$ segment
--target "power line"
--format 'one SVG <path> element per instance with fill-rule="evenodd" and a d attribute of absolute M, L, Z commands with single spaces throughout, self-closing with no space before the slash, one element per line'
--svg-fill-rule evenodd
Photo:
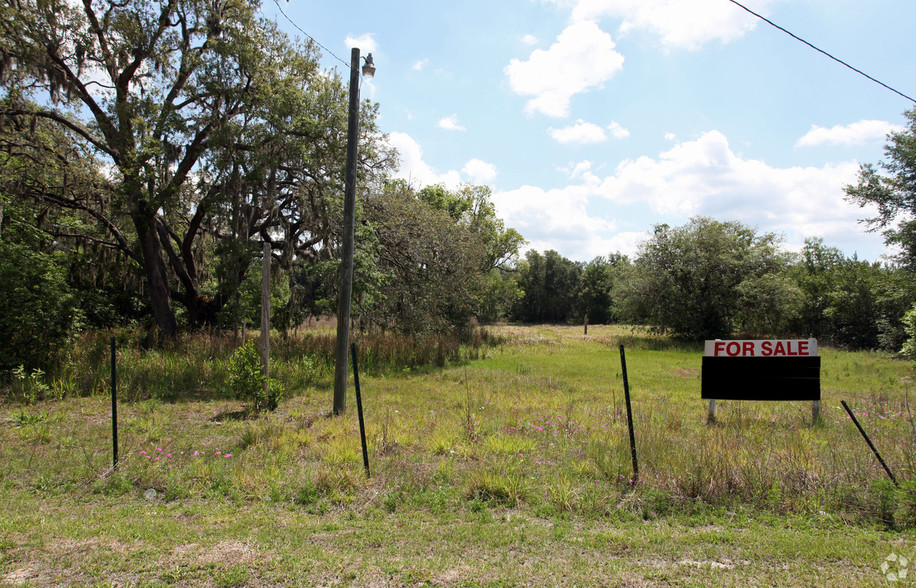
<path fill-rule="evenodd" d="M 728 0 L 732 3 L 749 13 L 815 50 L 872 81 L 910 101 L 916 103 L 915 99 L 901 92 L 869 75 L 838 58 L 812 44 L 773 22 L 765 17 L 751 10 L 735 0 Z"/>
<path fill-rule="evenodd" d="M 274 0 L 280 13 L 290 22 L 290 24 L 326 52 L 349 68 L 350 64 L 342 59 L 322 44 L 296 24 L 283 10 L 278 0 Z"/>

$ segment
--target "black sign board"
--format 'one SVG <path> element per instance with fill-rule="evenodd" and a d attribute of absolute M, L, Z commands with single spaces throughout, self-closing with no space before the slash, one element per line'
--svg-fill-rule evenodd
<path fill-rule="evenodd" d="M 702 398 L 708 400 L 753 400 L 776 401 L 817 401 L 821 400 L 820 381 L 821 358 L 817 356 L 777 357 L 750 357 L 704 356 L 702 360 Z"/>

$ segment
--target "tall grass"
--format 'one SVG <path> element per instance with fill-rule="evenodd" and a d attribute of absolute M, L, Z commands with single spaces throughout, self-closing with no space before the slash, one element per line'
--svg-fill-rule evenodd
<path fill-rule="evenodd" d="M 118 384 L 121 399 L 131 402 L 153 398 L 170 402 L 234 397 L 234 391 L 227 387 L 229 359 L 240 344 L 231 334 L 206 331 L 184 334 L 173 340 L 159 341 L 138 329 L 85 333 L 59 355 L 56 367 L 48 373 L 26 374 L 5 384 L 6 397 L 25 402 L 104 394 L 110 390 L 111 378 L 110 344 L 112 339 L 116 341 Z M 367 375 L 408 372 L 431 368 L 439 368 L 484 357 L 504 339 L 484 328 L 475 328 L 460 333 L 419 337 L 391 333 L 353 334 L 353 340 L 358 344 L 360 369 Z M 312 386 L 327 386 L 334 371 L 336 335 L 318 329 L 271 337 L 272 376 L 280 379 L 286 388 L 300 391 Z"/>
<path fill-rule="evenodd" d="M 384 511 L 522 509 L 539 516 L 652 518 L 710 513 L 790 513 L 893 528 L 916 527 L 916 446 L 906 390 L 913 377 L 913 363 L 887 355 L 822 349 L 822 420 L 813 424 L 808 403 L 720 402 L 717 425 L 707 425 L 700 395 L 700 347 L 615 327 L 591 327 L 589 336 L 565 327 L 504 327 L 482 334 L 477 342 L 444 337 L 420 341 L 390 336 L 358 336 L 372 480 L 364 479 L 355 411 L 329 418 L 333 336 L 320 332 L 297 334 L 274 344 L 274 373 L 284 380 L 291 396 L 271 415 L 245 418 L 224 386 L 224 364 L 233 347 L 220 337 L 199 334 L 153 350 L 126 341 L 119 360 L 125 394 L 134 401 L 123 408 L 122 463 L 116 476 L 98 477 L 109 469 L 107 409 L 103 383 L 80 398 L 3 405 L 12 426 L 0 427 L 0 461 L 6 487 L 51 493 L 77 490 L 114 493 L 156 491 L 170 500 L 190 497 L 285 503 L 316 513 L 340 508 Z M 617 345 L 626 344 L 640 474 L 633 477 Z M 848 400 L 902 485 L 892 486 L 838 401 Z M 108 334 L 86 338 L 78 353 L 104 364 Z M 104 382 L 106 366 L 93 376 Z"/>

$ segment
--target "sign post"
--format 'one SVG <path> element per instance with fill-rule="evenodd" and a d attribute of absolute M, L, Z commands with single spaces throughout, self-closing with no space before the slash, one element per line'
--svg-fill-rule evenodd
<path fill-rule="evenodd" d="M 702 399 L 709 400 L 708 421 L 715 422 L 715 400 L 808 401 L 812 402 L 812 415 L 815 421 L 819 418 L 820 390 L 820 360 L 816 338 L 801 340 L 709 340 L 705 342 L 705 351 L 702 363 Z"/>

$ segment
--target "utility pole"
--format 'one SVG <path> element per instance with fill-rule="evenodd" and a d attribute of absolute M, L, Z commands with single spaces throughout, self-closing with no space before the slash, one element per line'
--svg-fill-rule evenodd
<path fill-rule="evenodd" d="M 270 320 L 270 278 L 271 256 L 271 244 L 265 241 L 262 247 L 263 256 L 262 265 L 262 283 L 260 344 L 264 376 L 264 397 L 269 400 L 269 342 Z"/>
<path fill-rule="evenodd" d="M 359 48 L 352 48 L 351 55 L 349 90 L 349 103 L 344 215 L 342 242 L 342 257 L 338 307 L 333 409 L 333 415 L 342 415 L 346 410 L 347 365 L 349 341 L 350 313 L 352 290 L 355 211 L 355 197 L 357 178 L 357 167 L 359 124 L 359 74 L 360 52 Z"/>

